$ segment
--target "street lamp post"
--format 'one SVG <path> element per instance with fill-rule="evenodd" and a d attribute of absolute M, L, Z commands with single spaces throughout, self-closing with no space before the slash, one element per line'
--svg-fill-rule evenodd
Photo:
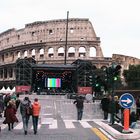
<path fill-rule="evenodd" d="M 69 15 L 69 11 L 67 11 L 67 15 L 66 26 L 66 37 L 65 50 L 65 56 L 64 63 L 66 66 L 67 61 L 66 63 L 67 59 L 67 44 L 68 32 L 68 21 Z"/>

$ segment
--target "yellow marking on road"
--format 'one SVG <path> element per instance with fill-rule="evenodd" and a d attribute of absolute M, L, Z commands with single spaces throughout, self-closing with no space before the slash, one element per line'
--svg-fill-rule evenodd
<path fill-rule="evenodd" d="M 91 128 L 92 131 L 102 140 L 109 140 L 101 131 L 96 128 Z"/>

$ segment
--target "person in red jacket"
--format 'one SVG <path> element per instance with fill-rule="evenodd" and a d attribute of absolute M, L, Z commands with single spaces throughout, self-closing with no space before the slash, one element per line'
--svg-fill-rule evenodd
<path fill-rule="evenodd" d="M 37 98 L 35 98 L 33 104 L 32 105 L 32 109 L 33 115 L 32 113 L 33 126 L 34 134 L 38 133 L 37 132 L 38 124 L 38 120 L 41 108 L 41 105 L 39 103 Z"/>
<path fill-rule="evenodd" d="M 18 122 L 18 120 L 16 116 L 16 110 L 13 106 L 12 102 L 9 102 L 9 103 L 6 108 L 4 114 L 5 120 L 3 122 L 4 124 L 8 124 L 8 129 L 9 131 L 14 128 L 13 127 L 13 126 L 15 122 Z"/>

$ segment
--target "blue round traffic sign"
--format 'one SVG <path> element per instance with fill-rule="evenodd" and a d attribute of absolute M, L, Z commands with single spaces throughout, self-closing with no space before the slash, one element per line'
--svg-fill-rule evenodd
<path fill-rule="evenodd" d="M 134 102 L 134 97 L 129 93 L 125 93 L 120 97 L 119 101 L 120 105 L 124 108 L 131 108 Z"/>

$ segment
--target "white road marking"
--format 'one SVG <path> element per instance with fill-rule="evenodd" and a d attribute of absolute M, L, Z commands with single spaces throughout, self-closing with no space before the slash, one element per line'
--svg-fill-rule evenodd
<path fill-rule="evenodd" d="M 52 124 L 49 125 L 49 129 L 57 129 L 58 128 L 57 121 L 58 120 L 53 120 Z"/>
<path fill-rule="evenodd" d="M 14 129 L 17 129 L 18 130 L 23 128 L 23 123 L 21 121 L 19 124 L 14 127 Z"/>
<path fill-rule="evenodd" d="M 53 118 L 41 118 L 41 124 L 49 124 L 49 125 L 53 123 Z"/>
<path fill-rule="evenodd" d="M 72 121 L 68 120 L 64 120 L 65 126 L 67 129 L 75 128 L 75 127 Z"/>
<path fill-rule="evenodd" d="M 92 128 L 92 127 L 91 124 L 90 126 L 88 122 L 84 121 L 79 121 L 81 125 L 85 128 Z"/>
<path fill-rule="evenodd" d="M 7 126 L 7 124 L 1 124 L 1 130 L 5 129 Z"/>

